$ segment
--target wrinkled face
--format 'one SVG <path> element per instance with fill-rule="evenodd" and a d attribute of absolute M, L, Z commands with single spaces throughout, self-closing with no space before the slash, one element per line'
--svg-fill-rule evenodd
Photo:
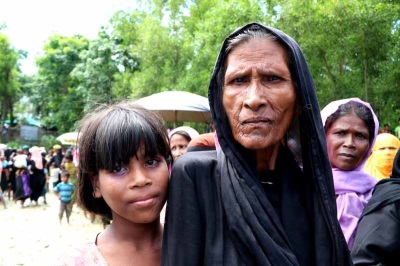
<path fill-rule="evenodd" d="M 263 38 L 257 38 L 241 44 L 232 50 L 227 59 L 227 67 L 224 84 L 223 95 L 223 105 L 226 112 L 233 135 L 236 141 L 240 143 L 245 148 L 253 150 L 266 149 L 281 140 L 290 126 L 295 109 L 296 95 L 287 61 L 287 56 L 283 47 L 274 41 Z"/>
<path fill-rule="evenodd" d="M 187 152 L 187 147 L 189 143 L 189 141 L 183 136 L 179 134 L 174 134 L 170 139 L 170 143 L 171 153 L 173 157 L 174 161 L 175 160 L 179 157 Z"/>
<path fill-rule="evenodd" d="M 329 157 L 332 167 L 348 171 L 352 170 L 358 166 L 363 161 L 363 157 L 370 147 L 369 138 L 369 132 L 367 126 L 363 120 L 355 114 L 351 113 L 340 117 L 333 123 L 326 133 L 326 136 L 328 152 Z"/>
<path fill-rule="evenodd" d="M 167 164 L 165 158 L 160 155 L 154 158 L 147 157 L 143 156 L 143 152 L 141 150 L 136 156 L 132 157 L 128 165 L 115 166 L 113 171 L 100 170 L 98 178 L 95 182 L 95 197 L 103 197 L 105 201 L 112 210 L 113 220 L 120 219 L 128 220 L 133 223 L 150 223 L 158 219 L 161 211 L 166 200 L 169 175 Z"/>

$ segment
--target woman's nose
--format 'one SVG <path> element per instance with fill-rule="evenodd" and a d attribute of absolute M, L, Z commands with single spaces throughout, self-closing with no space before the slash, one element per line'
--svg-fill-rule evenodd
<path fill-rule="evenodd" d="M 252 80 L 248 88 L 247 87 L 246 97 L 244 101 L 244 106 L 254 111 L 258 111 L 260 108 L 266 104 L 263 85 L 262 87 L 259 80 Z"/>
<path fill-rule="evenodd" d="M 345 138 L 345 140 L 344 145 L 348 147 L 352 147 L 351 148 L 355 147 L 354 143 L 354 139 L 353 136 L 349 135 Z"/>

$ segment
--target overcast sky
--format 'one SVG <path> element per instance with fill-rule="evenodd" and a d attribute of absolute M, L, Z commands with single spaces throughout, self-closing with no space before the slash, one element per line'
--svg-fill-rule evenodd
<path fill-rule="evenodd" d="M 101 25 L 105 25 L 114 13 L 119 10 L 131 11 L 135 5 L 136 0 L 0 0 L 0 25 L 5 23 L 7 28 L 1 32 L 7 36 L 14 47 L 28 52 L 28 59 L 21 61 L 21 68 L 24 73 L 29 74 L 34 74 L 36 70 L 34 66 L 34 58 L 42 52 L 43 46 L 49 36 L 58 33 L 67 36 L 71 36 L 75 34 L 80 34 L 90 39 L 95 38 Z"/>

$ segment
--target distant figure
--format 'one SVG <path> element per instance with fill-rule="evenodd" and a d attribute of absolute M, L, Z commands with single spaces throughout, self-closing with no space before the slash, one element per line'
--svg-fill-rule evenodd
<path fill-rule="evenodd" d="M 389 177 L 392 172 L 394 158 L 398 149 L 400 148 L 400 140 L 392 134 L 386 133 L 378 134 L 376 141 L 371 154 L 366 163 L 364 169 L 365 172 L 373 176 L 379 180 Z"/>
<path fill-rule="evenodd" d="M 351 252 L 353 261 L 355 266 L 364 265 L 399 265 L 400 259 L 400 149 L 394 159 L 393 171 L 390 178 L 379 181 L 375 188 L 373 195 L 360 218 L 353 248 Z"/>
<path fill-rule="evenodd" d="M 398 120 L 398 124 L 395 128 L 394 131 L 394 135 L 398 137 L 400 140 L 400 117 Z"/>
<path fill-rule="evenodd" d="M 54 191 L 57 195 L 60 201 L 59 218 L 60 224 L 61 222 L 63 217 L 64 211 L 66 214 L 67 223 L 69 224 L 70 220 L 69 219 L 71 215 L 72 211 L 73 204 L 72 201 L 72 196 L 75 189 L 75 186 L 70 182 L 69 181 L 70 174 L 66 171 L 62 171 L 61 174 L 61 183 L 58 184 L 54 189 Z"/>
<path fill-rule="evenodd" d="M 174 160 L 175 160 L 187 152 L 187 148 L 190 141 L 194 138 L 198 137 L 199 133 L 194 129 L 190 127 L 186 126 L 182 126 L 172 130 L 169 134 L 170 142 L 171 153 Z"/>

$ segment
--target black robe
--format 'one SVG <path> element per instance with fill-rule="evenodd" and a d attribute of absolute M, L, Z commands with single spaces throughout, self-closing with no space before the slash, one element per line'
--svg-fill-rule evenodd
<path fill-rule="evenodd" d="M 289 53 L 290 69 L 301 111 L 295 118 L 281 145 L 276 170 L 259 176 L 250 152 L 246 150 L 234 140 L 222 103 L 222 92 L 225 69 L 227 39 L 224 43 L 214 69 L 209 88 L 209 99 L 213 120 L 218 136 L 219 145 L 216 152 L 204 152 L 188 153 L 176 160 L 172 170 L 164 235 L 162 265 L 351 265 L 350 256 L 336 217 L 336 206 L 332 175 L 326 148 L 325 136 L 320 115 L 320 111 L 311 74 L 299 47 L 291 38 L 280 31 L 255 23 L 242 27 L 230 35 L 229 39 L 251 27 L 262 28 L 276 36 Z M 272 181 L 273 186 L 269 187 L 262 183 L 264 179 Z"/>
<path fill-rule="evenodd" d="M 365 208 L 360 218 L 354 243 L 351 253 L 352 258 L 355 265 L 375 265 L 380 263 L 383 265 L 400 265 L 400 149 L 394 160 L 393 172 L 390 179 L 384 179 L 377 183 L 374 190 L 373 195 L 368 204 Z"/>

